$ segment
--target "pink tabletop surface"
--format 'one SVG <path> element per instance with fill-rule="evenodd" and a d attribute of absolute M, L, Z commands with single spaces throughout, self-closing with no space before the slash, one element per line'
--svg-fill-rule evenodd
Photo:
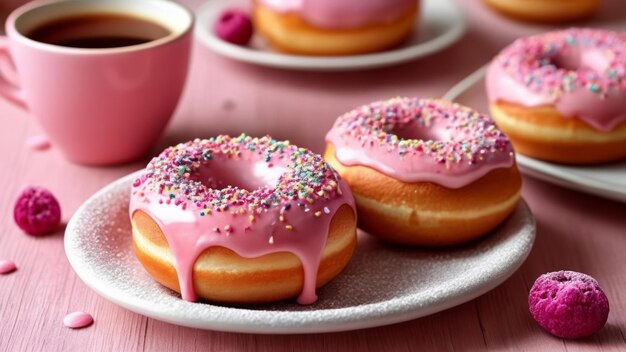
<path fill-rule="evenodd" d="M 560 188 L 524 176 L 523 195 L 537 219 L 537 238 L 534 248 L 525 264 L 502 285 L 477 299 L 432 316 L 389 326 L 341 333 L 281 336 L 225 333 L 184 328 L 144 317 L 121 308 L 100 297 L 83 284 L 73 272 L 65 256 L 62 229 L 47 237 L 35 238 L 24 235 L 13 222 L 12 209 L 15 196 L 27 185 L 40 185 L 51 189 L 61 201 L 65 223 L 90 195 L 113 180 L 144 166 L 149 158 L 136 163 L 112 167 L 86 167 L 68 163 L 54 147 L 46 151 L 35 151 L 25 145 L 26 138 L 42 133 L 28 113 L 0 100 L 0 239 L 0 259 L 12 259 L 19 267 L 15 273 L 0 276 L 0 351 L 48 350 L 156 351 L 237 350 L 279 351 L 300 350 L 534 350 L 626 350 L 626 231 L 626 205 Z M 178 111 L 153 153 L 175 142 L 222 133 L 259 135 L 268 134 L 322 151 L 323 136 L 336 116 L 362 103 L 398 95 L 437 97 L 453 84 L 487 61 L 502 47 L 517 37 L 548 30 L 555 27 L 514 22 L 488 11 L 479 1 L 458 1 L 468 19 L 468 32 L 457 44 L 438 54 L 407 64 L 378 70 L 344 73 L 307 73 L 263 68 L 235 62 L 214 54 L 199 44 L 195 45 L 189 81 Z M 565 269 L 584 272 L 596 277 L 610 299 L 611 311 L 606 327 L 593 337 L 574 341 L 555 338 L 541 330 L 528 314 L 527 294 L 534 281 L 541 273 Z M 595 19 L 580 24 L 626 30 L 626 1 L 606 0 Z M 63 327 L 63 316 L 75 310 L 87 311 L 96 318 L 93 325 L 80 331 Z M 20 0 L 3 1 L 0 5 L 0 19 Z M 196 9 L 203 1 L 185 0 L 186 5 Z"/>

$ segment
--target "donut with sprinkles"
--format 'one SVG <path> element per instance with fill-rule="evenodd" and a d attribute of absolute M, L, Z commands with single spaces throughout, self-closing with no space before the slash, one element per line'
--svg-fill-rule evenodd
<path fill-rule="evenodd" d="M 504 49 L 491 63 L 487 71 L 486 84 L 491 114 L 501 129 L 508 135 L 519 152 L 532 157 L 554 162 L 572 164 L 593 164 L 619 160 L 626 157 L 626 41 L 624 36 L 612 31 L 596 29 L 572 28 L 519 39 Z"/>
<path fill-rule="evenodd" d="M 504 221 L 517 206 L 520 195 L 521 180 L 514 158 L 514 151 L 510 142 L 489 117 L 466 107 L 440 100 L 398 97 L 361 106 L 339 117 L 326 137 L 327 145 L 324 157 L 350 185 L 357 204 L 359 215 L 359 226 L 371 234 L 392 242 L 404 244 L 435 246 L 457 244 L 482 236 Z"/>
<path fill-rule="evenodd" d="M 255 138 L 245 135 L 234 137 L 222 136 L 206 139 L 198 139 L 167 148 L 152 160 L 133 184 L 129 209 L 133 233 L 133 245 L 139 261 L 153 278 L 165 286 L 180 293 L 183 299 L 193 301 L 198 299 L 229 304 L 251 304 L 277 301 L 298 296 L 298 303 L 309 304 L 316 301 L 316 289 L 336 276 L 349 261 L 356 245 L 356 217 L 353 197 L 345 181 L 317 154 L 284 141 L 278 141 L 269 137 Z"/>

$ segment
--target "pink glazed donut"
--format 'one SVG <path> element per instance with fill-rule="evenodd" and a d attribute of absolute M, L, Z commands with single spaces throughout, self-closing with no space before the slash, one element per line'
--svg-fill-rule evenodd
<path fill-rule="evenodd" d="M 254 0 L 253 17 L 255 29 L 265 37 L 277 50 L 304 55 L 350 55 L 385 50 L 401 43 L 413 33 L 419 10 L 419 0 Z"/>
<path fill-rule="evenodd" d="M 150 162 L 142 176 L 135 181 L 132 189 L 130 203 L 134 250 L 140 262 L 153 278 L 165 286 L 182 294 L 183 299 L 191 301 L 201 298 L 210 301 L 232 304 L 251 304 L 276 301 L 298 296 L 298 303 L 309 304 L 316 300 L 316 289 L 336 276 L 350 260 L 356 245 L 356 221 L 353 198 L 347 185 L 321 157 L 308 150 L 269 137 L 257 138 L 242 135 L 235 138 L 224 136 L 188 142 L 168 148 Z"/>
<path fill-rule="evenodd" d="M 593 29 L 568 29 L 520 39 L 502 51 L 492 62 L 487 73 L 487 89 L 491 113 L 498 125 L 511 139 L 516 149 L 522 154 L 550 161 L 575 164 L 586 164 L 613 161 L 626 157 L 626 42 L 623 36 L 615 32 Z"/>
<path fill-rule="evenodd" d="M 397 243 L 434 246 L 455 244 L 471 240 L 485 234 L 497 226 L 516 208 L 520 195 L 521 179 L 515 162 L 513 149 L 507 137 L 498 129 L 490 118 L 466 107 L 442 101 L 411 98 L 396 98 L 360 107 L 340 117 L 327 135 L 326 159 L 350 185 L 356 201 L 359 214 L 359 227 L 383 239 Z"/>

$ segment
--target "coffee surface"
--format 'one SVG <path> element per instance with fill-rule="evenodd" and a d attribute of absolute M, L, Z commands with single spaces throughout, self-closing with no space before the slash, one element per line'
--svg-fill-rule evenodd
<path fill-rule="evenodd" d="M 42 24 L 25 35 L 31 39 L 44 43 L 68 47 L 81 48 L 110 48 L 130 46 L 144 43 L 164 37 L 170 34 L 169 30 L 157 23 L 144 19 L 127 15 L 111 14 L 88 14 L 58 19 Z"/>

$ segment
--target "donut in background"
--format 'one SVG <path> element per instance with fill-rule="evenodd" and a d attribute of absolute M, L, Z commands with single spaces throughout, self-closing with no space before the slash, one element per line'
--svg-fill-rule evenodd
<path fill-rule="evenodd" d="M 592 164 L 619 160 L 626 157 L 626 40 L 618 33 L 605 30 L 572 28 L 519 39 L 507 47 L 491 62 L 486 75 L 487 93 L 492 117 L 512 141 L 518 153 L 548 161 L 572 164 Z"/>
<path fill-rule="evenodd" d="M 487 5 L 499 12 L 510 17 L 526 21 L 537 22 L 562 22 L 578 20 L 591 16 L 596 12 L 599 6 L 599 0 L 484 0 Z"/>
<path fill-rule="evenodd" d="M 379 51 L 391 48 L 406 40 L 413 32 L 419 9 L 419 2 L 415 0 L 305 0 L 298 1 L 287 0 L 253 0 L 253 18 L 255 29 L 269 41 L 274 48 L 285 52 L 306 55 L 351 55 Z"/>

